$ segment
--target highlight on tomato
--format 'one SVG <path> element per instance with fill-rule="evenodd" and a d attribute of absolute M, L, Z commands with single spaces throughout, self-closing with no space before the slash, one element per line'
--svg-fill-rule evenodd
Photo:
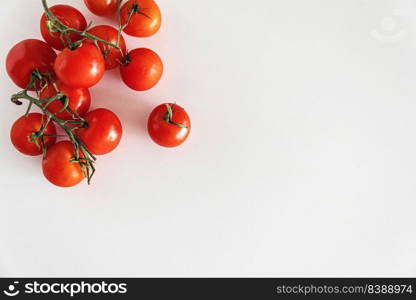
<path fill-rule="evenodd" d="M 134 90 L 141 91 L 147 90 L 155 86 L 159 81 L 163 73 L 163 64 L 161 59 L 158 54 L 151 50 L 146 48 L 138 48 L 127 53 L 123 59 L 123 63 L 120 67 L 120 72 L 122 79 L 127 86 Z"/>
<path fill-rule="evenodd" d="M 49 45 L 42 41 L 35 39 L 26 39 L 13 46 L 8 53 L 6 60 L 6 69 L 9 76 L 18 87 L 25 89 L 30 82 L 31 74 L 37 71 L 41 73 L 46 73 L 53 72 L 53 68 L 54 62 L 57 56 L 53 49 Z M 40 89 L 39 82 L 38 80 L 33 88 L 32 86 L 30 90 Z"/>
<path fill-rule="evenodd" d="M 190 119 L 186 111 L 179 105 L 172 103 L 165 103 L 154 108 L 149 117 L 147 126 L 149 135 L 154 142 L 159 145 L 165 147 L 176 147 L 182 144 L 188 138 L 191 128 L 191 124 Z"/>
<path fill-rule="evenodd" d="M 40 28 L 41 34 L 44 40 L 52 47 L 58 50 L 62 50 L 68 45 L 74 42 L 76 42 L 83 38 L 82 36 L 76 33 L 72 32 L 67 32 L 67 35 L 63 35 L 61 40 L 61 35 L 59 32 L 54 32 L 53 25 L 44 12 L 41 18 L 40 23 Z M 80 11 L 73 7 L 69 5 L 59 5 L 61 4 L 50 7 L 49 9 L 56 17 L 60 22 L 69 27 L 82 31 L 86 29 L 87 23 L 85 18 Z M 62 38 L 63 39 L 65 43 L 63 43 Z"/>
<path fill-rule="evenodd" d="M 52 121 L 48 123 L 43 132 L 43 140 L 39 138 L 40 132 L 46 121 L 46 116 L 39 113 L 30 113 L 26 116 L 23 116 L 15 121 L 11 128 L 10 134 L 11 142 L 18 151 L 26 155 L 35 156 L 43 154 L 44 147 L 48 147 L 52 145 L 56 142 L 56 128 Z"/>
<path fill-rule="evenodd" d="M 120 49 L 117 49 L 101 42 L 97 42 L 98 45 L 102 53 L 105 60 L 105 66 L 106 70 L 114 69 L 120 65 L 124 54 L 126 53 L 126 46 L 125 41 L 122 35 L 120 35 L 120 39 L 119 44 Z M 117 44 L 118 34 L 118 30 L 113 27 L 106 25 L 99 25 L 92 28 L 88 30 L 89 33 L 95 36 L 111 43 L 115 45 Z"/>
<path fill-rule="evenodd" d="M 161 25 L 161 13 L 159 8 L 155 1 L 151 0 L 130 0 L 121 7 L 120 14 L 121 24 L 127 24 L 123 31 L 128 34 L 137 37 L 148 37 L 154 35 L 159 29 Z"/>
<path fill-rule="evenodd" d="M 120 142 L 122 135 L 122 125 L 117 115 L 108 109 L 98 108 L 87 113 L 84 118 L 87 122 L 87 127 L 76 130 L 76 133 L 81 140 L 93 155 L 104 155 L 114 150 Z"/>
<path fill-rule="evenodd" d="M 111 16 L 116 14 L 117 12 L 117 0 L 84 0 L 84 2 L 89 10 L 94 14 L 98 16 Z"/>
<path fill-rule="evenodd" d="M 68 141 L 61 141 L 50 147 L 46 152 L 45 157 L 42 162 L 42 167 L 43 173 L 46 179 L 53 184 L 60 187 L 71 187 L 81 182 L 85 177 L 84 173 L 81 166 L 77 160 L 76 162 L 76 155 L 74 145 Z M 79 159 L 82 159 L 82 155 L 80 151 Z"/>
<path fill-rule="evenodd" d="M 82 116 L 87 113 L 90 107 L 91 103 L 91 98 L 89 90 L 86 88 L 71 88 L 67 86 L 61 81 L 57 80 L 55 84 L 49 83 L 40 93 L 40 99 L 44 99 L 51 98 L 57 94 L 56 87 L 67 99 L 64 98 L 56 99 L 49 103 L 45 104 L 46 109 L 60 119 L 65 120 L 69 120 L 74 119 L 75 115 L 71 114 L 67 109 L 65 109 L 63 104 L 67 101 L 67 106 L 72 112 L 77 114 L 78 116 Z"/>
<path fill-rule="evenodd" d="M 58 78 L 66 85 L 73 88 L 90 88 L 99 82 L 103 76 L 105 71 L 105 62 L 102 53 L 94 44 L 88 43 L 83 43 L 75 49 L 64 49 L 57 57 L 54 64 L 54 70 Z"/>

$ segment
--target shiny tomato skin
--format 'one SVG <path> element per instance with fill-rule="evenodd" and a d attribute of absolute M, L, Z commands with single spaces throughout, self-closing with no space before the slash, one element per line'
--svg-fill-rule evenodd
<path fill-rule="evenodd" d="M 57 55 L 54 65 L 54 70 L 59 79 L 66 85 L 73 88 L 88 88 L 93 86 L 99 82 L 103 76 L 105 71 L 105 61 L 99 49 L 90 43 L 84 43 L 77 48 L 73 50 L 67 48 Z"/>
<path fill-rule="evenodd" d="M 23 116 L 16 120 L 12 127 L 10 132 L 10 136 L 12 143 L 17 150 L 22 153 L 26 155 L 35 156 L 43 154 L 42 148 L 37 146 L 35 143 L 30 141 L 32 133 L 39 131 L 46 120 L 46 118 L 43 114 L 37 113 L 30 113 L 26 116 Z M 47 126 L 44 132 L 47 135 L 56 135 L 56 128 L 52 121 Z M 46 147 L 52 146 L 56 141 L 56 136 L 44 136 L 44 142 Z M 38 138 L 38 143 L 41 147 L 41 142 Z"/>
<path fill-rule="evenodd" d="M 50 46 L 44 42 L 36 39 L 27 39 L 18 43 L 11 48 L 6 59 L 6 69 L 9 76 L 16 85 L 22 89 L 26 88 L 30 81 L 30 74 L 36 69 L 42 73 L 51 72 L 53 71 L 53 65 L 56 58 L 56 54 Z M 34 90 L 35 88 L 30 89 Z"/>
<path fill-rule="evenodd" d="M 52 13 L 65 25 L 72 28 L 83 31 L 87 27 L 87 23 L 85 18 L 80 11 L 73 7 L 68 5 L 56 5 L 49 8 Z M 46 23 L 48 19 L 44 13 L 41 18 L 40 22 L 40 26 L 41 34 L 44 40 L 52 47 L 58 50 L 63 50 L 65 47 L 60 38 L 60 33 L 55 32 L 53 33 L 49 32 Z M 70 32 L 69 37 L 72 42 L 76 42 L 82 38 L 80 35 L 72 32 Z"/>
<path fill-rule="evenodd" d="M 121 51 L 114 48 L 106 45 L 98 41 L 98 45 L 105 59 L 105 66 L 106 70 L 113 69 L 120 65 L 121 59 L 122 61 L 122 56 L 121 52 L 126 54 L 126 47 L 125 40 L 121 34 L 119 48 L 120 46 Z M 91 28 L 88 32 L 95 36 L 96 36 L 113 44 L 117 43 L 118 30 L 113 27 L 106 25 L 100 25 Z"/>
<path fill-rule="evenodd" d="M 131 51 L 127 54 L 128 58 L 128 62 L 120 66 L 120 71 L 122 79 L 127 86 L 134 90 L 141 91 L 147 90 L 155 86 L 159 81 L 163 73 L 163 64 L 161 59 L 158 54 L 151 50 L 146 48 L 138 48 Z"/>
<path fill-rule="evenodd" d="M 88 128 L 82 128 L 77 130 L 76 133 L 92 154 L 99 155 L 107 154 L 115 149 L 118 145 L 122 136 L 122 125 L 118 117 L 110 110 L 102 108 L 98 108 L 87 113 L 84 117 L 88 124 Z"/>
<path fill-rule="evenodd" d="M 62 141 L 57 143 L 51 147 L 47 150 L 46 155 L 42 163 L 43 173 L 47 180 L 53 184 L 60 187 L 70 187 L 75 185 L 81 182 L 85 177 L 82 171 L 82 169 L 78 162 L 71 162 L 71 159 L 75 158 L 75 152 L 74 147 L 72 143 L 68 141 Z"/>
<path fill-rule="evenodd" d="M 172 121 L 181 124 L 186 127 L 181 127 L 177 125 L 169 123 L 165 121 L 165 117 L 168 111 L 166 105 L 167 104 L 162 104 L 153 109 L 148 119 L 148 132 L 152 140 L 157 144 L 164 147 L 175 147 L 180 145 L 186 140 L 189 135 L 191 128 L 191 124 L 189 116 L 183 108 L 176 104 L 170 103 L 166 103 L 172 107 L 173 114 L 172 115 Z"/>
<path fill-rule="evenodd" d="M 130 0 L 121 7 L 120 14 L 121 20 L 121 24 L 126 24 L 129 14 L 132 9 L 134 5 L 137 5 L 139 10 L 138 12 L 134 12 L 127 26 L 122 30 L 128 34 L 137 37 L 148 37 L 154 35 L 159 29 L 161 25 L 161 13 L 159 8 L 155 1 L 151 0 Z"/>
<path fill-rule="evenodd" d="M 98 16 L 111 16 L 116 14 L 117 12 L 117 0 L 84 0 L 84 2 L 88 9 L 94 14 Z"/>
<path fill-rule="evenodd" d="M 55 82 L 59 90 L 68 97 L 68 106 L 72 111 L 77 113 L 80 117 L 87 113 L 90 107 L 91 103 L 91 98 L 89 90 L 86 88 L 69 88 L 59 80 Z M 58 98 L 47 105 L 47 110 L 54 114 L 59 118 L 63 120 L 70 120 L 74 117 L 67 111 L 63 109 L 62 103 Z M 40 99 L 50 98 L 54 96 L 57 92 L 52 84 L 48 84 L 40 93 Z"/>

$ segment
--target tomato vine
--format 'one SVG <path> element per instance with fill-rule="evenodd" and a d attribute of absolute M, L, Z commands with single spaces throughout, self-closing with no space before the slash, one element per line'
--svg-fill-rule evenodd
<path fill-rule="evenodd" d="M 68 105 L 68 98 L 66 95 L 59 91 L 52 97 L 44 99 L 40 99 L 33 97 L 28 94 L 28 90 L 36 85 L 37 81 L 40 80 L 47 84 L 55 84 L 50 82 L 50 74 L 42 74 L 35 70 L 32 74 L 30 82 L 27 87 L 27 88 L 11 96 L 11 101 L 17 105 L 22 105 L 21 99 L 29 101 L 28 110 L 27 108 L 26 115 L 27 115 L 33 105 L 37 106 L 43 112 L 46 117 L 46 120 L 40 130 L 35 135 L 41 142 L 43 145 L 44 128 L 52 121 L 59 125 L 64 131 L 74 146 L 75 154 L 75 158 L 71 161 L 79 163 L 89 184 L 95 171 L 95 167 L 96 157 L 92 154 L 90 152 L 84 144 L 74 132 L 76 129 L 88 126 L 87 122 L 75 112 L 70 109 Z M 73 120 L 62 120 L 52 113 L 47 108 L 48 104 L 56 100 L 61 101 L 64 109 L 68 111 L 73 116 Z M 44 156 L 46 152 L 46 147 L 42 145 Z M 70 124 L 73 126 L 68 126 Z M 32 139 L 36 137 L 33 136 Z"/>
<path fill-rule="evenodd" d="M 47 149 L 44 143 L 45 129 L 50 122 L 54 122 L 59 125 L 65 133 L 74 147 L 75 153 L 75 157 L 70 161 L 79 163 L 89 185 L 95 172 L 96 157 L 91 153 L 75 132 L 78 128 L 84 128 L 88 127 L 88 123 L 68 106 L 69 97 L 60 91 L 54 81 L 52 74 L 48 73 L 42 73 L 35 69 L 30 75 L 30 80 L 25 89 L 11 96 L 11 101 L 17 105 L 23 105 L 22 99 L 29 102 L 25 115 L 28 115 L 33 105 L 38 107 L 46 117 L 46 119 L 39 131 L 32 134 L 31 138 L 36 144 L 38 139 L 42 145 L 36 145 L 42 148 L 44 157 Z M 120 11 L 122 0 L 118 1 L 117 8 L 119 24 L 117 41 L 116 45 L 87 32 L 91 22 L 84 31 L 69 27 L 64 24 L 53 14 L 49 8 L 46 0 L 42 0 L 43 7 L 48 20 L 47 25 L 49 31 L 59 33 L 62 41 L 71 49 L 75 48 L 87 39 L 93 41 L 95 45 L 99 42 L 121 51 L 119 46 L 122 29 L 127 26 L 131 16 L 136 12 L 133 8 L 130 12 L 128 20 L 125 24 L 121 24 Z M 64 110 L 71 114 L 73 120 L 63 120 L 58 117 L 47 109 L 47 105 L 54 101 L 61 101 Z M 39 94 L 39 90 L 45 89 L 48 84 L 52 84 L 56 90 L 56 94 L 50 98 L 40 99 Z M 74 42 L 69 40 L 68 32 L 73 32 L 83 37 L 80 41 Z M 35 88 L 38 98 L 29 95 L 29 90 Z"/>

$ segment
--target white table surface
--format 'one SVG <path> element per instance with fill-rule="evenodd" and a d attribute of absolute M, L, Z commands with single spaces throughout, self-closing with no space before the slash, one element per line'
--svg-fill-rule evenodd
<path fill-rule="evenodd" d="M 117 151 L 98 159 L 98 170 L 91 187 L 85 183 L 71 189 L 55 188 L 42 177 L 40 158 L 23 157 L 10 145 L 9 132 L 11 125 L 25 110 L 8 102 L 9 95 L 18 91 L 6 74 L 4 60 L 10 47 L 24 38 L 41 38 L 38 25 L 42 9 L 40 0 L 14 0 L 1 3 L 0 56 L 2 60 L 0 137 L 0 276 L 416 276 L 416 85 L 416 2 L 401 0 L 255 0 L 158 0 L 164 18 L 159 34 L 147 39 L 127 38 L 130 49 L 145 46 L 157 51 L 164 61 L 165 73 L 158 86 L 147 92 L 132 92 L 121 82 L 117 71 L 108 72 L 102 82 L 92 89 L 93 107 L 106 107 L 117 113 L 123 122 L 124 136 Z M 177 149 L 164 149 L 153 144 L 146 132 L 147 117 L 153 107 L 165 101 L 175 101 L 187 109 L 192 119 L 193 128 L 188 141 Z M 109 21 L 91 16 L 81 0 L 53 1 L 49 4 L 62 3 L 73 4 L 98 24 Z"/>

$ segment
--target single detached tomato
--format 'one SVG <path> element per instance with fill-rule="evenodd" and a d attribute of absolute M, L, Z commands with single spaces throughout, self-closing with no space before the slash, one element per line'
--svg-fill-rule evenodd
<path fill-rule="evenodd" d="M 111 110 L 100 108 L 88 112 L 84 117 L 88 124 L 88 128 L 82 128 L 77 130 L 76 133 L 92 154 L 99 155 L 107 154 L 115 149 L 118 145 L 122 136 L 122 125 L 118 117 Z"/>
<path fill-rule="evenodd" d="M 91 102 L 91 97 L 88 88 L 69 88 L 59 80 L 55 82 L 58 89 L 64 94 L 68 97 L 68 106 L 72 111 L 76 113 L 80 116 L 83 116 L 89 110 Z M 64 109 L 61 99 L 57 99 L 46 105 L 47 110 L 54 114 L 59 118 L 63 120 L 70 120 L 74 118 L 68 111 Z M 49 83 L 40 93 L 40 98 L 43 99 L 50 98 L 56 95 L 57 92 L 53 84 Z"/>
<path fill-rule="evenodd" d="M 105 59 L 105 67 L 107 70 L 115 68 L 120 65 L 122 58 L 122 53 L 125 54 L 126 52 L 126 45 L 123 36 L 120 36 L 120 42 L 119 44 L 120 50 L 116 49 L 105 44 L 101 42 L 98 42 L 98 45 Z M 106 25 L 100 25 L 91 28 L 88 32 L 93 35 L 98 37 L 113 44 L 117 43 L 118 30 L 113 27 Z"/>
<path fill-rule="evenodd" d="M 44 144 L 42 144 L 41 138 L 36 137 L 36 135 L 41 129 L 44 124 L 45 124 L 46 118 L 43 114 L 37 113 L 31 113 L 26 116 L 23 116 L 16 120 L 12 127 L 10 132 L 10 136 L 12 143 L 17 150 L 22 153 L 28 155 L 34 156 L 41 155 L 43 151 L 42 145 L 48 147 L 52 145 L 56 142 L 56 136 L 47 136 L 50 135 L 56 135 L 56 128 L 53 122 L 49 122 L 44 131 L 44 136 L 43 140 Z"/>
<path fill-rule="evenodd" d="M 175 147 L 183 143 L 189 135 L 191 127 L 190 118 L 184 109 L 178 105 L 169 103 L 158 105 L 151 113 L 148 120 L 148 132 L 153 141 L 161 146 L 168 147 Z"/>
<path fill-rule="evenodd" d="M 120 14 L 121 20 L 121 24 L 126 24 L 129 18 L 130 13 L 132 14 L 127 26 L 123 29 L 125 33 L 133 36 L 140 37 L 148 37 L 156 33 L 159 29 L 161 25 L 161 15 L 160 10 L 157 4 L 152 0 L 130 0 L 121 7 Z"/>
<path fill-rule="evenodd" d="M 80 11 L 73 7 L 68 5 L 56 5 L 49 8 L 52 13 L 65 25 L 72 28 L 83 31 L 87 27 L 87 23 L 85 18 Z M 48 19 L 45 13 L 41 16 L 40 24 L 40 28 L 43 39 L 52 47 L 58 50 L 63 50 L 66 46 L 61 40 L 59 32 L 50 32 L 48 28 L 47 23 Z M 75 42 L 81 39 L 83 37 L 73 32 L 69 32 L 68 39 L 67 43 Z"/>
<path fill-rule="evenodd" d="M 72 143 L 68 141 L 62 141 L 57 143 L 51 147 L 47 150 L 46 155 L 42 163 L 43 174 L 49 181 L 55 185 L 62 187 L 70 187 L 75 185 L 81 182 L 85 177 L 81 167 L 79 163 L 71 160 L 76 157 L 74 147 Z M 81 152 L 80 153 L 80 157 L 82 157 Z"/>
<path fill-rule="evenodd" d="M 121 77 L 127 86 L 134 90 L 141 91 L 148 90 L 157 84 L 161 77 L 163 72 L 163 64 L 159 56 L 152 50 L 145 48 L 140 48 L 130 51 L 123 59 L 123 63 L 120 68 Z"/>
<path fill-rule="evenodd" d="M 89 10 L 94 14 L 98 16 L 111 16 L 116 14 L 117 10 L 117 0 L 84 0 L 84 2 Z"/>
<path fill-rule="evenodd" d="M 10 49 L 6 59 L 6 67 L 8 75 L 16 85 L 23 89 L 26 88 L 30 81 L 31 73 L 36 70 L 42 73 L 53 72 L 53 65 L 56 58 L 56 54 L 50 46 L 44 42 L 36 39 L 27 39 L 18 43 Z M 39 84 L 36 84 L 37 88 L 39 88 Z M 33 91 L 35 88 L 31 88 Z"/>
<path fill-rule="evenodd" d="M 98 48 L 94 45 L 90 43 L 84 43 L 73 50 L 66 48 L 60 53 L 58 55 L 55 61 L 54 68 L 56 74 L 63 83 L 69 87 L 78 88 L 87 88 L 91 87 L 100 81 L 104 74 L 105 70 L 105 62 L 103 56 Z"/>

